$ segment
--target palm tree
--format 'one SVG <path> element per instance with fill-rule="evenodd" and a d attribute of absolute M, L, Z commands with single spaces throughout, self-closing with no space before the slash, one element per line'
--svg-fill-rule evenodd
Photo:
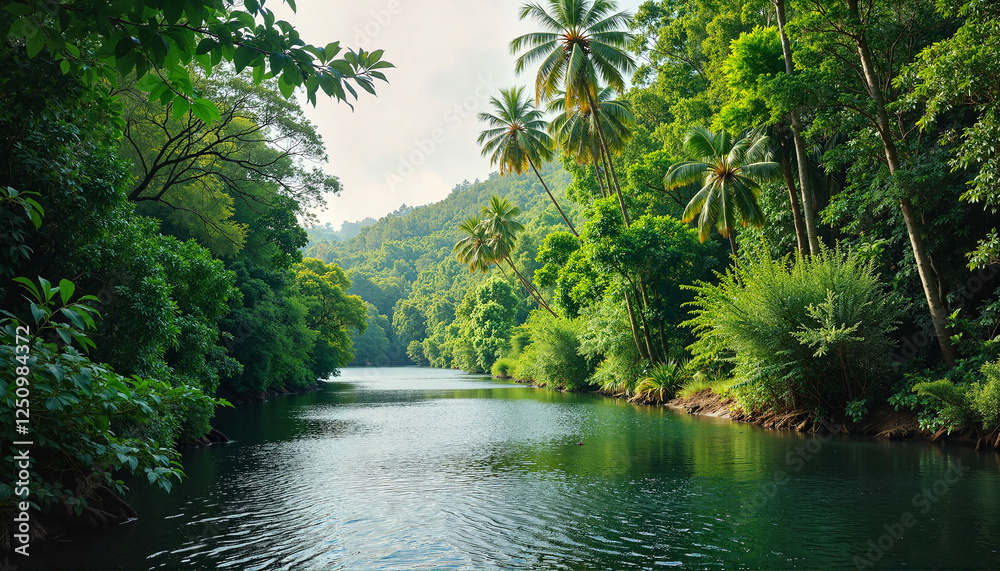
<path fill-rule="evenodd" d="M 511 53 L 515 53 L 525 50 L 516 61 L 515 70 L 519 73 L 532 63 L 541 61 L 536 80 L 536 104 L 552 98 L 561 92 L 567 109 L 577 109 L 600 116 L 598 80 L 619 93 L 625 92 L 623 74 L 633 71 L 637 65 L 628 50 L 633 35 L 623 29 L 632 18 L 628 13 L 617 11 L 617 4 L 612 0 L 547 0 L 547 9 L 538 3 L 524 4 L 519 18 L 524 19 L 530 16 L 544 30 L 519 36 L 510 43 Z M 609 169 L 619 200 L 626 226 L 631 225 L 614 168 L 611 164 Z M 611 155 L 601 120 L 596 120 L 595 125 L 603 154 L 610 160 Z"/>
<path fill-rule="evenodd" d="M 579 235 L 561 208 L 538 171 L 536 164 L 553 158 L 552 141 L 544 131 L 545 125 L 540 111 L 532 106 L 529 100 L 523 96 L 523 87 L 501 89 L 501 99 L 494 97 L 490 100 L 496 114 L 481 113 L 478 118 L 491 127 L 480 134 L 478 142 L 483 148 L 481 153 L 485 156 L 491 153 L 491 166 L 499 163 L 501 176 L 511 171 L 521 175 L 530 166 L 572 233 L 577 236 Z"/>
<path fill-rule="evenodd" d="M 604 172 L 610 177 L 607 166 L 608 157 L 604 157 L 597 131 L 596 117 L 600 118 L 609 149 L 617 154 L 622 151 L 631 134 L 630 127 L 635 121 L 628 102 L 613 100 L 614 91 L 606 87 L 601 89 L 597 99 L 601 112 L 597 116 L 589 109 L 585 110 L 578 108 L 567 111 L 564 96 L 556 97 L 548 103 L 547 110 L 557 112 L 556 117 L 549 123 L 549 131 L 560 147 L 580 165 L 593 163 L 603 197 L 605 196 L 599 163 L 603 161 L 605 165 Z M 608 179 L 609 189 L 611 185 Z"/>
<path fill-rule="evenodd" d="M 463 235 L 453 248 L 459 262 L 470 267 L 470 274 L 479 271 L 486 273 L 494 263 L 507 277 L 500 262 L 507 262 L 527 292 L 539 305 L 547 310 L 554 316 L 556 315 L 533 286 L 518 271 L 511 258 L 518 234 L 524 229 L 524 225 L 513 219 L 520 214 L 520 209 L 510 203 L 508 199 L 494 196 L 490 200 L 490 206 L 481 209 L 489 218 L 485 220 L 476 215 L 460 223 L 459 230 Z"/>
<path fill-rule="evenodd" d="M 495 255 L 489 243 L 489 239 L 479 217 L 475 216 L 465 220 L 460 224 L 459 231 L 465 236 L 453 247 L 459 262 L 470 267 L 470 274 L 479 271 L 486 273 L 495 261 Z"/>
<path fill-rule="evenodd" d="M 736 256 L 735 233 L 737 218 L 741 225 L 759 227 L 764 225 L 764 215 L 757 202 L 760 191 L 759 183 L 779 176 L 781 165 L 770 160 L 768 138 L 753 130 L 735 139 L 724 130 L 718 133 L 701 126 L 689 130 L 684 142 L 684 151 L 694 160 L 673 164 L 664 177 L 664 187 L 671 189 L 701 181 L 703 186 L 690 200 L 683 214 L 683 222 L 690 222 L 698 217 L 699 236 L 702 242 L 707 238 L 713 225 L 717 227 L 719 234 L 729 239 L 732 252 Z"/>
<path fill-rule="evenodd" d="M 517 234 L 524 230 L 524 225 L 515 219 L 522 211 L 507 199 L 494 195 L 489 198 L 489 205 L 481 208 L 482 217 L 481 224 L 496 263 L 505 261 L 518 278 L 526 290 L 539 305 L 547 310 L 555 317 L 555 313 L 544 300 L 536 288 L 524 278 L 515 265 L 511 257 L 517 240 Z"/>

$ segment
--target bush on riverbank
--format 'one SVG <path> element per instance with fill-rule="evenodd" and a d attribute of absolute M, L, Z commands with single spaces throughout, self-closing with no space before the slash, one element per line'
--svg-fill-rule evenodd
<path fill-rule="evenodd" d="M 977 380 L 956 383 L 949 379 L 919 382 L 913 385 L 912 391 L 918 395 L 932 397 L 941 404 L 933 408 L 934 414 L 925 421 L 929 428 L 951 430 L 961 427 L 979 427 L 989 436 L 1000 430 L 1000 360 L 982 365 Z M 1000 437 L 993 445 L 1000 446 Z"/>
<path fill-rule="evenodd" d="M 734 382 L 729 391 L 744 410 L 806 409 L 821 412 L 842 411 L 848 402 L 862 399 L 875 386 L 891 378 L 890 354 L 893 344 L 890 334 L 895 330 L 903 304 L 883 287 L 870 264 L 851 251 L 825 249 L 809 258 L 800 256 L 775 259 L 762 252 L 719 276 L 719 284 L 700 283 L 695 286 L 694 317 L 684 324 L 693 327 L 698 339 L 690 348 L 698 361 L 720 358 L 732 361 Z"/>
<path fill-rule="evenodd" d="M 569 390 L 579 390 L 588 386 L 593 369 L 588 359 L 580 351 L 580 334 L 583 324 L 578 320 L 555 317 L 542 311 L 535 311 L 530 317 L 525 327 L 530 339 L 530 344 L 524 348 L 516 358 L 516 363 L 512 368 L 512 374 L 516 379 L 533 381 L 544 386 Z"/>

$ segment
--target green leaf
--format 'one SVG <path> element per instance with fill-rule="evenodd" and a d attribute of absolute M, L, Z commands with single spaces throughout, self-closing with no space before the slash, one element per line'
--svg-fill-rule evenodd
<path fill-rule="evenodd" d="M 63 305 L 68 304 L 69 300 L 72 296 L 75 290 L 75 284 L 67 279 L 63 279 L 60 281 L 59 288 L 60 295 Z"/>
<path fill-rule="evenodd" d="M 29 307 L 32 314 L 34 320 L 36 324 L 42 322 L 46 316 L 46 312 L 35 303 L 31 303 Z"/>
<path fill-rule="evenodd" d="M 248 28 L 252 30 L 256 27 L 256 23 L 252 15 L 248 13 L 241 11 L 235 10 L 230 14 L 243 28 Z"/>
<path fill-rule="evenodd" d="M 136 88 L 142 91 L 150 92 L 158 87 L 165 85 L 163 80 L 159 75 L 155 74 L 148 74 L 142 77 L 136 84 Z"/>
<path fill-rule="evenodd" d="M 327 44 L 327 45 L 324 49 L 325 55 L 328 61 L 336 56 L 341 50 L 339 41 Z"/>
<path fill-rule="evenodd" d="M 295 2 L 295 0 L 285 0 L 286 2 L 292 10 L 294 12 L 298 11 L 297 10 Z"/>
<path fill-rule="evenodd" d="M 191 105 L 191 112 L 197 117 L 206 123 L 210 123 L 220 119 L 221 115 L 214 103 L 208 99 L 202 98 L 197 98 Z"/>
<path fill-rule="evenodd" d="M 20 283 L 23 287 L 31 292 L 36 300 L 41 300 L 41 295 L 36 285 L 32 281 L 25 277 L 16 277 L 13 281 Z"/>
<path fill-rule="evenodd" d="M 185 115 L 186 115 L 190 107 L 190 103 L 185 98 L 177 97 L 172 102 L 172 114 L 175 120 L 178 121 Z"/>
<path fill-rule="evenodd" d="M 2 8 L 7 12 L 17 17 L 21 17 L 26 16 L 35 12 L 35 10 L 32 6 L 25 4 L 10 4 Z"/>
<path fill-rule="evenodd" d="M 123 37 L 116 43 L 114 51 L 115 58 L 122 58 L 128 55 L 132 52 L 134 45 L 133 41 L 131 37 Z"/>
<path fill-rule="evenodd" d="M 244 69 L 252 63 L 257 52 L 254 49 L 247 46 L 239 46 L 236 50 L 233 59 L 236 73 L 240 73 Z"/>
<path fill-rule="evenodd" d="M 288 98 L 294 93 L 295 85 L 288 82 L 287 77 L 288 73 L 285 73 L 280 76 L 278 83 L 279 90 L 283 97 Z"/>
<path fill-rule="evenodd" d="M 200 41 L 195 51 L 195 55 L 203 55 L 207 54 L 213 50 L 218 44 L 213 38 L 206 37 Z"/>
<path fill-rule="evenodd" d="M 45 45 L 45 34 L 37 28 L 27 35 L 26 40 L 26 48 L 29 59 L 33 58 L 39 54 Z"/>
<path fill-rule="evenodd" d="M 84 330 L 85 328 L 85 324 L 83 318 L 75 311 L 71 308 L 63 308 L 59 311 L 68 318 L 73 324 L 77 329 Z"/>
<path fill-rule="evenodd" d="M 51 300 L 55 293 L 49 281 L 39 276 L 38 280 L 40 285 L 41 291 L 44 296 L 44 301 L 47 302 Z"/>

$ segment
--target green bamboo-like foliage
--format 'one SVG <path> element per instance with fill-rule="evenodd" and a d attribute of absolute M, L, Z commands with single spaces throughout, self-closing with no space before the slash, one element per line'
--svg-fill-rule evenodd
<path fill-rule="evenodd" d="M 751 253 L 747 261 L 731 268 L 716 284 L 700 283 L 691 287 L 696 293 L 692 313 L 694 317 L 682 325 L 692 327 L 698 339 L 691 347 L 696 359 L 724 358 L 733 361 L 735 382 L 730 390 L 745 409 L 790 409 L 841 410 L 849 400 L 862 399 L 875 384 L 890 382 L 890 356 L 894 343 L 892 336 L 902 312 L 902 302 L 882 285 L 869 262 L 854 253 L 822 248 L 816 255 L 773 260 L 764 251 Z"/>

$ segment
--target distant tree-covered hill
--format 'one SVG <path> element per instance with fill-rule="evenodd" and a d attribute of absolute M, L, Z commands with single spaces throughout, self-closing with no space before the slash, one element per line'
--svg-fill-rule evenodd
<path fill-rule="evenodd" d="M 501 176 L 494 172 L 487 180 L 459 183 L 443 201 L 418 207 L 403 207 L 371 224 L 361 221 L 356 235 L 344 239 L 344 227 L 338 233 L 327 226 L 310 229 L 305 256 L 336 263 L 346 270 L 352 283 L 349 293 L 358 295 L 369 304 L 368 331 L 354 339 L 356 365 L 425 364 L 431 362 L 422 349 L 435 335 L 443 342 L 466 295 L 486 278 L 482 273 L 471 274 L 468 268 L 457 261 L 452 249 L 461 236 L 459 226 L 463 221 L 478 214 L 492 195 L 506 197 L 523 211 L 518 218 L 527 228 L 521 235 L 512 258 L 527 280 L 540 265 L 535 260 L 538 248 L 547 233 L 566 229 L 565 224 L 534 174 Z M 556 164 L 544 165 L 541 173 L 560 205 L 572 219 L 582 217 L 564 194 L 572 176 Z M 520 300 L 516 320 L 521 323 L 534 305 L 512 274 L 509 283 Z M 452 360 L 439 357 L 436 366 L 454 366 Z"/>

